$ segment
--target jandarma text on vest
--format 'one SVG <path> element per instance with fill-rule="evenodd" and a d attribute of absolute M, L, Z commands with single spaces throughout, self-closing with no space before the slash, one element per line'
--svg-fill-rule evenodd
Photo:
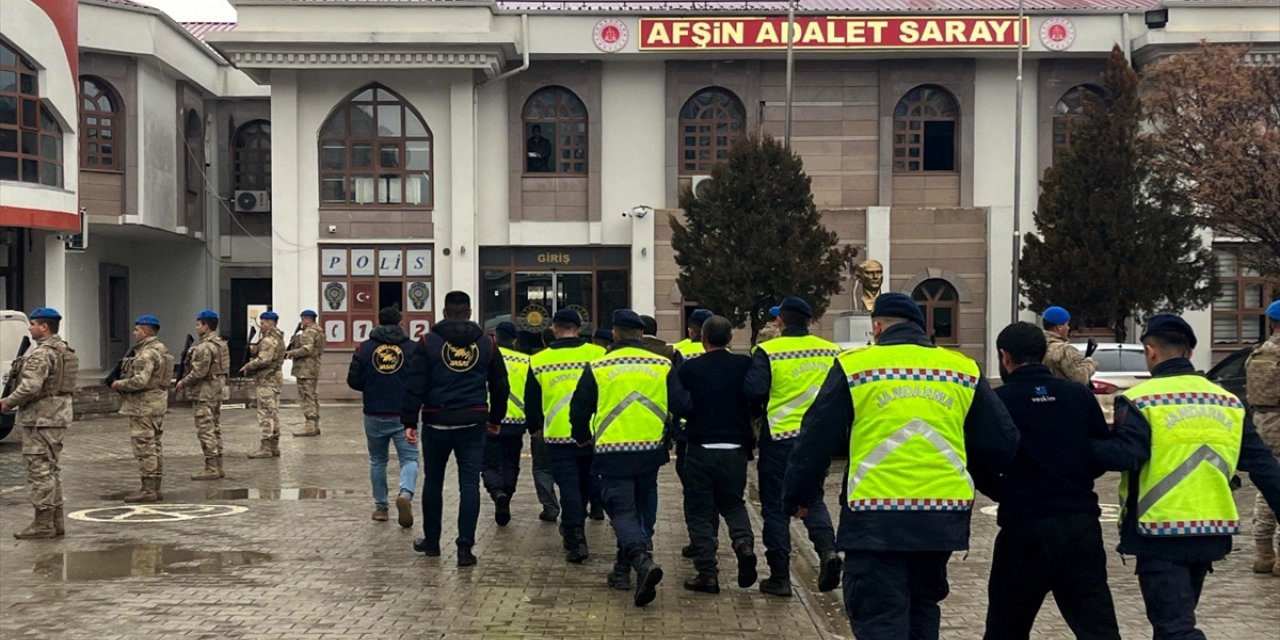
<path fill-rule="evenodd" d="M 1165 424 L 1166 429 L 1170 429 L 1187 420 L 1202 418 L 1210 419 L 1222 425 L 1224 429 L 1231 430 L 1234 426 L 1234 420 L 1221 409 L 1211 406 L 1181 407 L 1167 418 Z"/>
<path fill-rule="evenodd" d="M 882 408 L 896 400 L 911 398 L 922 398 L 933 401 L 949 409 L 954 405 L 954 399 L 943 391 L 925 386 L 907 385 L 894 386 L 891 390 L 880 392 L 877 397 L 878 406 Z"/>

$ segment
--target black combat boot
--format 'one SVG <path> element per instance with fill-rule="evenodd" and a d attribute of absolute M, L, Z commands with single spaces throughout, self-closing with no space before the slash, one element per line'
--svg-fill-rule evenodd
<path fill-rule="evenodd" d="M 568 528 L 565 540 L 568 547 L 566 557 L 568 562 L 576 564 L 583 564 L 589 557 L 589 552 L 584 528 L 580 526 Z"/>
<path fill-rule="evenodd" d="M 663 569 L 653 562 L 651 555 L 647 552 L 642 552 L 631 562 L 636 571 L 637 577 L 633 603 L 638 607 L 646 606 L 656 598 L 656 587 L 661 581 L 663 577 Z"/>
<path fill-rule="evenodd" d="M 621 551 L 619 551 L 616 556 L 614 565 L 612 570 L 608 575 L 607 583 L 609 588 L 617 590 L 631 590 L 631 568 L 629 563 L 624 559 Z"/>
<path fill-rule="evenodd" d="M 758 580 L 757 566 L 758 560 L 753 548 L 753 543 L 749 540 L 739 540 L 732 545 L 737 560 L 738 570 L 737 582 L 740 588 L 749 588 Z"/>
<path fill-rule="evenodd" d="M 770 569 L 770 577 L 760 583 L 760 589 L 762 593 L 782 597 L 791 597 L 793 593 L 789 575 L 789 553 L 778 551 L 766 551 L 766 559 Z"/>
<path fill-rule="evenodd" d="M 818 587 L 821 592 L 828 592 L 834 590 L 840 585 L 841 579 L 842 560 L 839 554 L 833 549 L 819 550 L 820 570 L 818 581 Z"/>

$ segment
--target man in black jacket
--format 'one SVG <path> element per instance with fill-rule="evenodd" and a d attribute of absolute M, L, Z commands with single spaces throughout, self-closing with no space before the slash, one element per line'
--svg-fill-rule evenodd
<path fill-rule="evenodd" d="M 371 519 L 378 521 L 388 521 L 388 493 L 386 479 L 389 441 L 395 444 L 400 471 L 399 492 L 396 501 L 399 525 L 407 529 L 413 525 L 412 504 L 419 466 L 416 446 L 408 440 L 399 420 L 408 379 L 408 363 L 417 345 L 409 339 L 399 325 L 402 316 L 396 308 L 388 307 L 379 311 L 379 325 L 355 351 L 348 372 L 347 383 L 350 388 L 362 392 L 365 431 L 370 458 L 370 470 L 375 509 Z"/>
<path fill-rule="evenodd" d="M 887 417 L 896 419 L 921 411 L 940 411 L 932 406 L 943 397 L 948 425 L 958 422 L 963 434 L 963 451 L 939 449 L 938 430 L 922 431 L 918 419 L 907 421 L 885 440 L 877 439 L 870 454 L 892 447 L 898 435 L 925 445 L 912 445 L 917 453 L 928 456 L 928 469 L 922 464 L 880 464 L 868 454 L 852 470 L 866 479 L 868 473 L 878 473 L 877 487 L 909 492 L 928 490 L 921 482 L 924 472 L 947 474 L 949 485 L 955 480 L 947 471 L 959 458 L 967 461 L 958 477 L 966 480 L 970 471 L 1001 473 L 1016 455 L 1019 435 L 1002 403 L 981 374 L 923 370 L 906 360 L 959 362 L 957 354 L 934 354 L 921 310 L 909 296 L 891 292 L 877 298 L 872 315 L 875 346 L 842 354 L 831 368 L 803 422 L 785 474 L 783 507 L 798 518 L 807 515 L 801 507 L 822 484 L 832 453 L 872 444 L 857 439 Z M 837 545 L 844 553 L 844 605 L 858 640 L 885 638 L 937 639 L 940 627 L 940 603 L 949 592 L 945 568 L 952 552 L 968 549 L 971 500 L 912 500 L 910 495 L 880 500 L 842 499 Z M 852 384 L 874 391 L 879 382 L 889 383 L 884 396 L 870 401 L 871 410 L 855 416 Z M 861 360 L 865 354 L 887 362 L 870 370 L 845 371 L 844 359 Z M 842 496 L 850 495 L 848 471 Z M 918 509 L 920 503 L 931 503 L 930 508 Z M 972 362 L 963 368 L 977 370 Z"/>
<path fill-rule="evenodd" d="M 1141 338 L 1152 379 L 1116 399 L 1114 438 L 1092 444 L 1095 463 L 1103 470 L 1125 471 L 1121 489 L 1128 494 L 1123 507 L 1119 553 L 1137 555 L 1136 572 L 1155 640 L 1204 640 L 1205 634 L 1196 628 L 1195 612 L 1206 575 L 1212 571 L 1212 563 L 1221 560 L 1232 550 L 1232 530 L 1239 527 L 1239 520 L 1197 521 L 1196 515 L 1183 519 L 1174 527 L 1161 527 L 1159 521 L 1171 511 L 1235 509 L 1228 482 L 1236 471 L 1245 471 L 1274 511 L 1280 509 L 1280 466 L 1256 431 L 1251 414 L 1243 413 L 1241 423 L 1226 419 L 1243 411 L 1238 398 L 1204 381 L 1189 360 L 1197 343 L 1193 330 L 1182 318 L 1167 313 L 1150 317 Z M 1169 471 L 1169 452 L 1179 445 L 1198 444 L 1203 433 L 1210 433 L 1216 442 L 1199 447 L 1186 462 Z M 1234 462 L 1219 452 L 1234 450 L 1239 451 Z M 1222 435 L 1239 433 L 1239 442 L 1228 442 Z M 1143 483 L 1159 478 L 1158 485 L 1143 491 Z M 1153 430 L 1160 432 L 1159 447 L 1153 447 Z"/>
<path fill-rule="evenodd" d="M 1107 580 L 1106 563 L 1090 449 L 1092 441 L 1110 437 L 1099 403 L 1084 385 L 1054 376 L 1043 362 L 1048 344 L 1041 328 L 1021 321 L 1003 329 L 997 340 L 1003 385 L 995 391 L 1005 405 L 1020 433 L 1018 454 L 1011 466 L 999 477 L 974 476 L 979 489 L 999 503 L 998 522 L 1000 530 L 995 542 L 990 578 L 985 640 L 1020 640 L 1028 638 L 1046 594 L 1051 592 L 1064 618 L 1077 638 L 1117 640 L 1121 637 Z"/>
<path fill-rule="evenodd" d="M 454 290 L 445 296 L 444 320 L 438 323 L 420 341 L 409 364 L 409 378 L 401 419 L 410 443 L 417 443 L 419 414 L 421 414 L 424 464 L 423 505 L 424 537 L 414 542 L 414 550 L 430 556 L 439 556 L 443 499 L 443 481 L 450 453 L 457 461 L 460 496 L 458 519 L 458 566 L 473 566 L 477 560 L 472 552 L 480 507 L 480 481 L 485 435 L 489 425 L 500 425 L 506 413 L 509 384 L 503 360 L 495 343 L 471 318 L 470 296 L 464 292 Z M 499 400 L 490 404 L 489 397 Z"/>
<path fill-rule="evenodd" d="M 753 532 L 743 498 L 746 482 L 748 458 L 752 444 L 751 408 L 742 387 L 752 361 L 750 356 L 732 353 L 726 349 L 732 338 L 732 326 L 727 318 L 714 315 L 700 327 L 705 354 L 678 367 L 677 377 L 688 393 L 690 406 L 683 414 L 688 445 L 683 483 L 686 517 L 693 546 L 697 554 L 694 559 L 697 575 L 683 584 L 686 590 L 719 593 L 718 570 L 716 558 L 719 519 L 722 515 L 729 529 L 732 548 L 738 560 L 738 586 L 749 589 L 757 579 Z"/>

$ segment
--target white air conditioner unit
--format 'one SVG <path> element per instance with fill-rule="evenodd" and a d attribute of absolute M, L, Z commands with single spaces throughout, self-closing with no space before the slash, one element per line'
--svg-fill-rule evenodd
<path fill-rule="evenodd" d="M 708 197 L 710 182 L 713 178 L 708 175 L 696 175 L 691 177 L 691 189 L 694 196 L 700 199 L 704 199 Z"/>
<path fill-rule="evenodd" d="M 245 213 L 263 213 L 271 211 L 270 192 L 263 190 L 239 190 L 235 192 L 234 204 L 236 212 Z"/>

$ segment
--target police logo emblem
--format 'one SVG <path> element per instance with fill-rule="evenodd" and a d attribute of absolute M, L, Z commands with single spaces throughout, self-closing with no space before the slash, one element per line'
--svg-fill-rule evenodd
<path fill-rule="evenodd" d="M 392 374 L 396 372 L 403 366 L 404 360 L 404 356 L 403 351 L 399 345 L 387 344 L 381 344 L 373 352 L 371 360 L 374 367 L 377 372 L 383 374 Z"/>
<path fill-rule="evenodd" d="M 441 358 L 446 367 L 457 372 L 464 372 L 470 370 L 477 364 L 479 357 L 479 350 L 476 344 L 459 347 L 446 342 L 442 348 Z"/>

